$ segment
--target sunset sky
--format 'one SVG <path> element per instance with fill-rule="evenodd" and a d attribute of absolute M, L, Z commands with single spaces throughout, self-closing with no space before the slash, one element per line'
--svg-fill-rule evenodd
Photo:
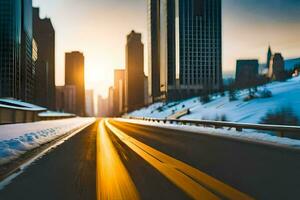
<path fill-rule="evenodd" d="M 133 29 L 143 34 L 143 41 L 145 45 L 145 57 L 147 57 L 147 9 L 146 0 L 33 0 L 34 6 L 39 6 L 41 9 L 41 17 L 50 17 L 56 31 L 56 85 L 64 85 L 64 52 L 69 51 L 78 50 L 83 52 L 85 56 L 86 78 L 86 85 L 87 89 L 94 89 L 99 94 L 106 96 L 108 87 L 113 84 L 113 70 L 117 68 L 124 68 L 125 60 L 125 51 L 126 35 Z M 300 57 L 300 0 L 223 0 L 223 72 L 234 71 L 236 59 L 241 58 L 258 58 L 261 62 L 265 62 L 268 44 L 272 46 L 273 50 L 277 52 L 281 52 L 285 58 Z M 145 65 L 145 72 L 147 75 L 147 65 Z"/>

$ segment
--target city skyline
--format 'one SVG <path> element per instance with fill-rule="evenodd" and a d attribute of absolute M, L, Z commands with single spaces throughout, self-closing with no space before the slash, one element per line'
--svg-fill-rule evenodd
<path fill-rule="evenodd" d="M 57 74 L 56 85 L 63 85 L 64 52 L 74 50 L 82 51 L 86 56 L 86 81 L 87 89 L 94 89 L 97 93 L 106 96 L 108 87 L 113 84 L 113 70 L 119 68 L 125 68 L 125 63 L 124 48 L 126 39 L 125 35 L 129 33 L 132 28 L 142 33 L 143 41 L 145 45 L 145 58 L 148 55 L 147 48 L 147 2 L 135 0 L 129 1 L 87 1 L 75 4 L 72 0 L 62 2 L 56 1 L 46 1 L 34 0 L 34 6 L 41 6 L 41 15 L 51 17 L 57 34 L 57 49 L 56 56 Z M 263 2 L 246 0 L 242 2 L 235 2 L 232 0 L 223 0 L 223 69 L 225 76 L 228 71 L 234 72 L 236 59 L 258 58 L 261 63 L 266 63 L 266 54 L 269 43 L 275 51 L 281 51 L 285 58 L 295 57 L 299 57 L 300 42 L 295 39 L 300 33 L 299 23 L 296 19 L 300 14 L 297 13 L 300 3 L 294 0 L 283 1 L 279 0 L 275 1 L 269 0 Z M 145 73 L 148 74 L 147 66 L 148 64 L 147 59 L 145 59 Z M 79 19 L 76 14 L 79 9 L 83 14 Z M 67 11 L 68 17 L 61 21 L 60 16 L 65 15 Z M 113 9 L 107 13 L 107 9 Z M 272 7 L 268 6 L 272 2 Z M 109 35 L 112 39 L 108 39 Z"/>

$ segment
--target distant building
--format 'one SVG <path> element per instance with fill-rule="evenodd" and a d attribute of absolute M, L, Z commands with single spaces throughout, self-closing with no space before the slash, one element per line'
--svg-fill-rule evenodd
<path fill-rule="evenodd" d="M 108 93 L 108 98 L 107 102 L 108 100 L 107 106 L 108 108 L 107 115 L 111 117 L 112 116 L 114 116 L 114 88 L 112 87 L 110 87 Z"/>
<path fill-rule="evenodd" d="M 98 115 L 96 116 L 101 117 L 108 117 L 108 99 L 103 98 L 102 96 L 98 96 L 97 103 L 98 107 L 97 105 L 97 111 Z"/>
<path fill-rule="evenodd" d="M 55 109 L 55 49 L 55 31 L 51 22 L 50 18 L 40 19 L 39 8 L 33 8 L 33 35 L 37 43 L 38 47 L 38 58 L 36 66 L 36 70 L 35 93 L 35 103 L 41 106 L 46 107 L 50 109 Z"/>
<path fill-rule="evenodd" d="M 144 106 L 144 50 L 144 46 L 141 40 L 142 35 L 133 31 L 127 36 L 126 53 L 126 68 L 125 77 L 126 81 L 125 86 L 125 101 L 126 111 L 129 112 L 135 110 Z"/>
<path fill-rule="evenodd" d="M 65 58 L 65 84 L 68 85 L 74 85 L 76 88 L 76 114 L 80 116 L 85 116 L 85 93 L 84 72 L 84 55 L 80 52 L 75 51 L 75 52 L 66 53 Z"/>
<path fill-rule="evenodd" d="M 115 116 L 119 116 L 123 114 L 125 110 L 125 70 L 121 69 L 119 69 L 114 71 L 114 114 Z"/>
<path fill-rule="evenodd" d="M 259 63 L 257 59 L 253 59 L 255 60 L 237 60 L 236 69 L 236 78 L 235 78 L 237 86 L 242 87 L 249 87 L 255 84 L 259 74 L 258 72 L 259 70 Z"/>
<path fill-rule="evenodd" d="M 18 99 L 29 102 L 33 102 L 34 92 L 35 71 L 34 66 L 35 68 L 33 57 L 33 49 L 37 47 L 38 46 L 33 47 L 32 22 L 32 0 L 1 0 L 0 3 L 0 97 L 5 97 Z"/>
<path fill-rule="evenodd" d="M 95 116 L 94 105 L 94 91 L 92 90 L 87 90 L 85 91 L 86 97 L 86 115 L 89 117 L 93 117 Z"/>
<path fill-rule="evenodd" d="M 266 69 L 268 69 L 272 66 L 270 66 L 271 64 L 271 60 L 273 55 L 272 52 L 271 48 L 269 45 L 267 56 L 267 60 Z"/>
<path fill-rule="evenodd" d="M 214 91 L 219 90 L 222 86 L 222 11 L 221 0 L 179 0 L 175 1 L 161 0 L 148 0 L 149 50 L 149 92 L 153 97 L 154 101 L 158 98 L 180 99 L 185 97 L 198 95 L 207 90 Z"/>
<path fill-rule="evenodd" d="M 282 80 L 284 78 L 285 74 L 285 64 L 284 59 L 280 53 L 275 53 L 272 57 L 270 63 L 270 67 L 268 73 L 268 77 L 272 80 Z"/>
<path fill-rule="evenodd" d="M 75 114 L 77 110 L 76 107 L 77 106 L 76 101 L 76 86 L 72 85 L 67 85 L 65 86 L 57 86 L 56 89 L 56 110 L 62 112 L 71 113 Z"/>

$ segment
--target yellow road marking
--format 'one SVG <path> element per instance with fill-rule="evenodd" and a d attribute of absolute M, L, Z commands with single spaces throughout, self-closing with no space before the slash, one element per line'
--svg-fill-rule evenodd
<path fill-rule="evenodd" d="M 128 146 L 150 164 L 158 170 L 177 186 L 187 193 L 191 197 L 194 199 L 225 199 L 243 200 L 254 199 L 239 191 L 204 173 L 195 168 L 188 165 L 165 154 L 149 146 L 144 144 L 133 138 L 129 136 L 117 128 L 110 124 L 110 123 L 107 119 L 104 124 Z"/>
<path fill-rule="evenodd" d="M 121 200 L 125 199 L 138 200 L 139 196 L 136 188 L 134 184 L 122 162 L 105 129 L 104 121 L 102 120 L 98 129 L 97 138 L 97 182 L 96 186 L 97 196 L 97 200 Z"/>

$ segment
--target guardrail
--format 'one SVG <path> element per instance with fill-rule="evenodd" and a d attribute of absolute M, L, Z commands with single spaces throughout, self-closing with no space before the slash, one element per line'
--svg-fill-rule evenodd
<path fill-rule="evenodd" d="M 155 122 L 172 123 L 182 124 L 185 125 L 189 124 L 192 125 L 208 127 L 212 127 L 217 129 L 226 127 L 229 128 L 234 128 L 238 131 L 240 132 L 244 129 L 259 130 L 264 131 L 268 131 L 277 133 L 280 137 L 284 137 L 286 133 L 292 133 L 299 134 L 300 137 L 300 126 L 292 126 L 278 125 L 256 124 L 243 123 L 227 122 L 220 121 L 198 120 L 190 120 L 168 119 L 151 118 L 141 117 L 129 117 L 129 119 L 133 119 L 140 120 Z"/>

